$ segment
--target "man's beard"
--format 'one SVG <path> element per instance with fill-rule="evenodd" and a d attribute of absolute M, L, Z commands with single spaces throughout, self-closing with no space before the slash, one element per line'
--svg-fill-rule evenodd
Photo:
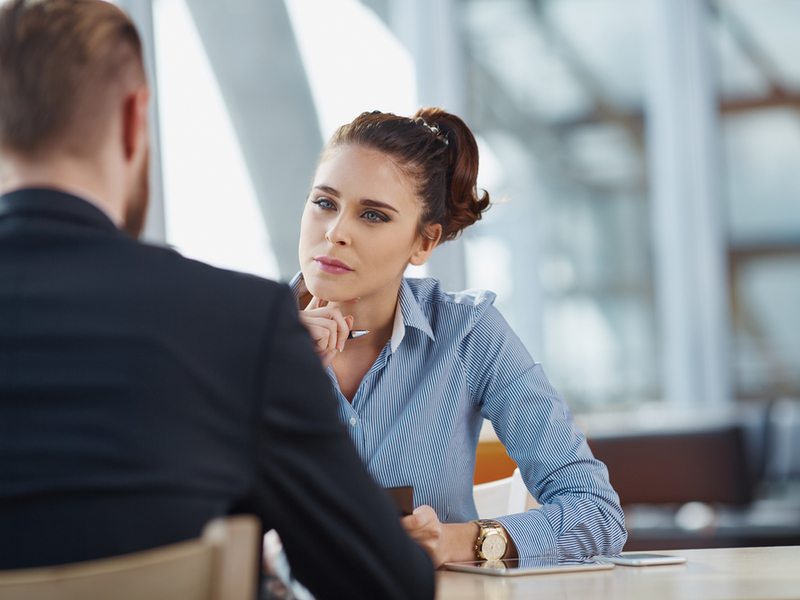
<path fill-rule="evenodd" d="M 126 207 L 122 229 L 125 233 L 134 239 L 138 239 L 144 228 L 149 201 L 149 154 L 146 154 L 138 177 L 126 200 Z"/>

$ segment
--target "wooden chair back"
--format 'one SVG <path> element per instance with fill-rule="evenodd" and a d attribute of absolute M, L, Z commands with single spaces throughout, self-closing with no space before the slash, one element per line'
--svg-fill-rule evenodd
<path fill-rule="evenodd" d="M 0 599 L 10 600 L 254 600 L 258 581 L 261 529 L 259 520 L 250 514 L 212 520 L 206 525 L 200 538 L 127 555 L 59 566 L 0 571 Z"/>

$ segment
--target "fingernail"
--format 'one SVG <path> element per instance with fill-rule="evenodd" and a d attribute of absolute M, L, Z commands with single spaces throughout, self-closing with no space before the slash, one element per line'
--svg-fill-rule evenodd
<path fill-rule="evenodd" d="M 345 341 L 341 341 L 338 347 L 339 352 L 343 352 L 344 351 Z"/>

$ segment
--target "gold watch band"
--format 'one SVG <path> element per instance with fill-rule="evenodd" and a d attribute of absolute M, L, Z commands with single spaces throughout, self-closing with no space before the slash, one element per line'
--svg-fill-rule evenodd
<path fill-rule="evenodd" d="M 502 526 L 498 521 L 491 519 L 480 519 L 471 521 L 475 523 L 479 526 L 479 533 L 476 543 L 475 548 L 477 559 L 484 560 L 502 559 L 506 554 L 508 550 L 508 540 Z"/>

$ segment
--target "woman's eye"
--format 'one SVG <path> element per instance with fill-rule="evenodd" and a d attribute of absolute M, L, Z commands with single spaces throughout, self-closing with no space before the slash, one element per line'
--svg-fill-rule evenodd
<path fill-rule="evenodd" d="M 373 222 L 386 222 L 390 219 L 381 213 L 374 211 L 366 211 L 363 215 L 366 220 Z"/>
<path fill-rule="evenodd" d="M 319 198 L 312 201 L 312 203 L 316 205 L 320 208 L 324 210 L 330 210 L 334 208 L 334 206 L 332 202 L 324 198 Z"/>

